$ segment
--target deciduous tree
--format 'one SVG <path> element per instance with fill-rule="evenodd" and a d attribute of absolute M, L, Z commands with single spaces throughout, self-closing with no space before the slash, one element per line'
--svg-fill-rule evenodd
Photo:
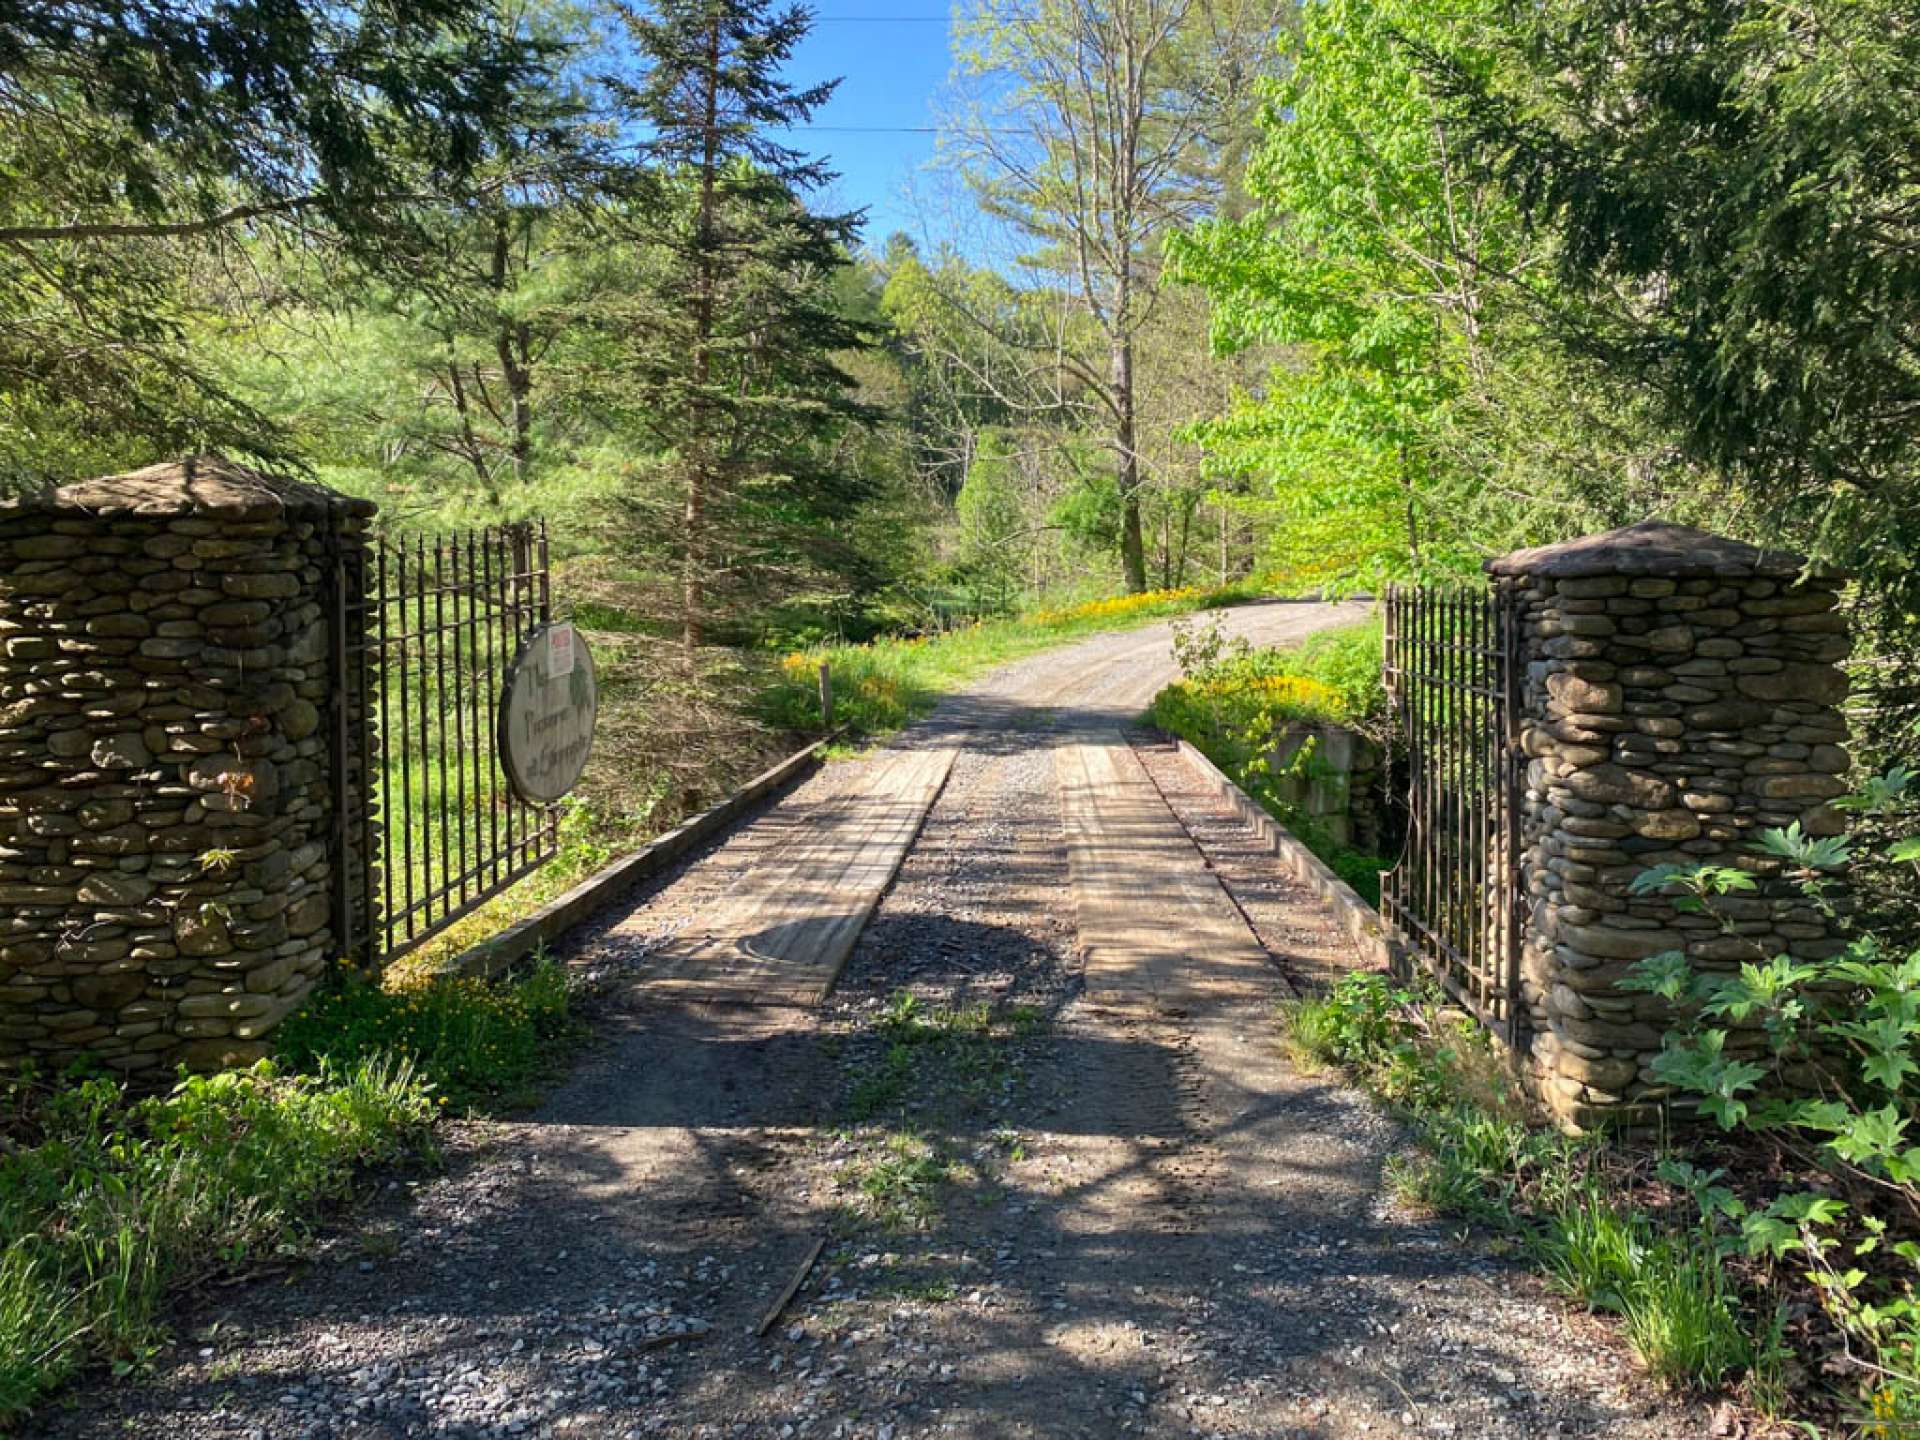
<path fill-rule="evenodd" d="M 1274 33 L 1291 6 L 1219 0 L 978 0 L 961 16 L 959 68 L 973 83 L 967 102 L 954 121 L 954 145 L 981 205 L 1035 246 L 1024 262 L 1030 273 L 1076 297 L 1080 314 L 1059 324 L 1053 358 L 1084 405 L 1097 413 L 1112 455 L 1120 519 L 1119 544 L 1127 586 L 1137 592 L 1148 584 L 1141 506 L 1143 484 L 1138 365 L 1140 335 L 1153 313 L 1160 282 L 1159 245 L 1170 232 L 1213 211 L 1227 190 L 1227 173 L 1247 130 L 1254 79 L 1266 65 Z"/>

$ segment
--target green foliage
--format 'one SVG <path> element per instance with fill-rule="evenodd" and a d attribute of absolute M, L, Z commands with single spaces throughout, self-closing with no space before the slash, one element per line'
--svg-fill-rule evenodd
<path fill-rule="evenodd" d="M 1904 567 L 1917 441 L 1906 419 L 1920 391 L 1903 336 L 1913 327 L 1920 276 L 1906 165 L 1884 163 L 1920 142 L 1920 43 L 1903 0 L 1856 0 L 1824 9 L 1817 24 L 1788 0 L 1722 7 L 1675 0 L 1557 0 L 1500 7 L 1515 68 L 1496 77 L 1434 62 L 1429 68 L 1465 99 L 1469 133 L 1523 199 L 1535 224 L 1558 231 L 1560 279 L 1577 293 L 1602 297 L 1598 313 L 1567 312 L 1575 343 L 1591 346 L 1660 397 L 1670 420 L 1703 454 L 1758 484 L 1755 500 L 1789 524 L 1796 513 L 1832 559 Z"/>
<path fill-rule="evenodd" d="M 1217 626 L 1175 629 L 1174 651 L 1184 676 L 1156 695 L 1151 713 L 1156 726 L 1191 742 L 1370 902 L 1377 901 L 1381 859 L 1338 843 L 1291 798 L 1295 782 L 1326 774 L 1317 737 L 1309 736 L 1281 763 L 1273 757 L 1290 732 L 1302 726 L 1342 726 L 1363 733 L 1377 732 L 1384 718 L 1385 696 L 1381 680 L 1382 629 L 1376 621 L 1320 633 L 1296 648 L 1258 651 L 1243 641 L 1226 641 Z"/>
<path fill-rule="evenodd" d="M 1633 1254 L 1633 1266 L 1620 1306 L 1629 1342 L 1656 1378 L 1670 1384 L 1713 1387 L 1752 1364 L 1755 1346 L 1741 1319 L 1733 1285 L 1717 1251 L 1691 1232 L 1679 1232 L 1646 1239 Z"/>
<path fill-rule="evenodd" d="M 1368 1071 L 1384 1066 L 1412 1038 L 1402 1014 L 1414 997 L 1385 976 L 1374 972 L 1355 972 L 1341 977 L 1327 996 L 1289 1002 L 1283 1009 L 1283 1031 L 1294 1050 L 1319 1062 Z"/>
<path fill-rule="evenodd" d="M 989 430 L 982 436 L 954 505 L 959 526 L 957 567 L 974 597 L 976 613 L 993 615 L 1007 613 L 1020 586 L 1026 550 L 1019 542 L 1027 530 L 1013 473 L 1016 460 L 1011 439 L 999 430 Z"/>
<path fill-rule="evenodd" d="M 1920 1403 L 1920 1307 L 1912 1298 L 1920 1270 L 1920 1244 L 1891 1240 L 1881 1206 L 1891 1196 L 1908 1215 L 1920 1205 L 1920 1065 L 1920 951 L 1899 955 L 1870 933 L 1860 935 L 1838 956 L 1804 959 L 1760 950 L 1731 970 L 1699 968 L 1677 951 L 1642 961 L 1622 982 L 1623 988 L 1659 995 L 1675 1008 L 1676 1019 L 1653 1066 L 1656 1074 L 1725 1130 L 1749 1129 L 1773 1137 L 1822 1171 L 1818 1188 L 1788 1189 L 1758 1204 L 1740 1198 L 1708 1176 L 1675 1169 L 1727 1249 L 1806 1266 L 1832 1319 L 1866 1351 L 1863 1400 L 1883 1414 Z M 1844 924 L 1833 898 L 1833 876 L 1864 860 L 1844 837 L 1809 837 L 1797 825 L 1764 833 L 1751 847 L 1816 910 Z M 1714 919 L 1730 940 L 1743 932 L 1726 898 L 1754 889 L 1753 876 L 1736 867 L 1664 865 L 1636 877 L 1636 892 L 1669 894 L 1677 909 Z M 1897 813 L 1907 805 L 1911 776 L 1903 768 L 1873 780 L 1841 807 L 1867 817 Z"/>
<path fill-rule="evenodd" d="M 1143 519 L 1145 409 L 1139 364 L 1160 288 L 1159 246 L 1168 234 L 1224 197 L 1256 77 L 1272 64 L 1273 6 L 1223 0 L 1032 0 L 970 0 L 955 11 L 955 76 L 967 87 L 951 148 L 981 209 L 1029 246 L 1019 271 L 1057 287 L 1045 300 L 1060 316 L 1050 335 L 1023 359 L 1056 393 L 1069 389 L 1086 429 L 1099 434 L 1108 453 L 1120 556 L 1129 593 L 1148 590 Z"/>
<path fill-rule="evenodd" d="M 1861 668 L 1862 689 L 1880 693 L 1861 709 L 1870 764 L 1911 751 L 1916 713 L 1906 659 L 1920 642 L 1920 576 L 1909 560 L 1920 540 L 1920 433 L 1910 421 L 1920 394 L 1910 340 L 1920 316 L 1920 230 L 1910 158 L 1920 146 L 1920 41 L 1907 0 L 1753 0 L 1735 5 L 1673 0 L 1502 0 L 1492 8 L 1498 66 L 1474 69 L 1429 46 L 1420 69 L 1449 99 L 1463 156 L 1521 202 L 1554 270 L 1554 301 L 1543 310 L 1555 344 L 1631 386 L 1683 454 L 1715 473 L 1725 515 L 1754 538 L 1800 548 L 1859 577 L 1861 645 L 1888 663 Z"/>
<path fill-rule="evenodd" d="M 1241 641 L 1224 640 L 1216 622 L 1205 627 L 1175 626 L 1174 653 L 1184 677 L 1157 695 L 1153 713 L 1161 727 L 1186 737 L 1219 761 L 1215 748 L 1232 757 L 1236 768 L 1244 768 L 1258 755 L 1264 753 L 1287 726 L 1298 723 L 1341 725 L 1361 729 L 1376 728 L 1385 715 L 1385 694 L 1381 678 L 1382 627 L 1377 620 L 1327 631 L 1285 649 L 1256 649 Z"/>
<path fill-rule="evenodd" d="M 682 639 L 689 648 L 703 644 L 715 612 L 804 594 L 827 605 L 861 579 L 862 558 L 845 545 L 846 530 L 871 486 L 866 473 L 833 462 L 833 446 L 852 426 L 874 420 L 842 359 L 870 345 L 875 333 L 844 303 L 835 281 L 848 265 L 859 216 L 815 212 L 807 202 L 833 178 L 825 166 L 775 136 L 807 122 L 838 82 L 797 88 L 782 73 L 812 24 L 809 11 L 767 0 L 655 0 L 617 7 L 621 25 L 644 67 L 636 82 L 607 82 L 626 122 L 643 133 L 649 166 L 628 233 L 648 280 L 605 306 L 596 321 L 621 383 L 607 403 L 653 453 L 646 482 L 626 496 L 625 513 L 639 553 L 679 578 Z"/>
<path fill-rule="evenodd" d="M 1596 1144 L 1532 1126 L 1519 1110 L 1486 1035 L 1465 1017 L 1447 1017 L 1432 1003 L 1377 973 L 1345 975 L 1326 996 L 1292 1003 L 1283 1013 L 1284 1035 L 1296 1054 L 1344 1067 L 1405 1115 L 1420 1135 L 1420 1154 L 1395 1158 L 1387 1176 L 1401 1198 L 1427 1209 L 1472 1217 L 1516 1240 L 1560 1289 L 1592 1309 L 1620 1314 L 1630 1343 L 1653 1375 L 1669 1384 L 1715 1386 L 1752 1363 L 1756 1353 L 1712 1229 L 1662 1226 L 1611 1190 Z"/>
<path fill-rule="evenodd" d="M 847 1105 L 851 1118 L 862 1123 L 911 1109 L 921 1118 L 963 1118 L 977 1113 L 1017 1078 L 1004 1048 L 1009 1037 L 1031 1034 L 1031 1019 L 1015 1015 L 996 1016 L 985 1003 L 952 1009 L 927 1007 L 908 991 L 894 994 L 873 1029 L 883 1047 L 876 1061 L 853 1072 Z"/>
<path fill-rule="evenodd" d="M 422 211 L 474 194 L 480 171 L 517 106 L 517 88 L 552 58 L 483 0 L 431 0 L 418 4 L 183 5 L 131 0 L 108 8 L 65 2 L 9 7 L 0 18 L 0 421 L 0 484 L 67 478 L 88 469 L 216 444 L 287 459 L 286 436 L 236 393 L 198 331 L 212 313 L 240 314 L 248 299 L 249 240 L 264 233 L 353 264 L 384 264 L 408 252 Z"/>
<path fill-rule="evenodd" d="M 1551 242 L 1525 234 L 1513 197 L 1461 159 L 1448 105 L 1423 75 L 1418 58 L 1434 53 L 1473 77 L 1498 72 L 1500 0 L 1325 0 L 1302 7 L 1299 37 L 1286 40 L 1288 72 L 1268 89 L 1259 145 L 1247 168 L 1252 213 L 1212 218 L 1169 244 L 1173 271 L 1212 299 L 1216 348 L 1287 347 L 1264 386 L 1248 389 L 1196 430 L 1216 473 L 1250 486 L 1249 508 L 1271 527 L 1267 563 L 1300 585 L 1377 586 L 1391 578 L 1470 572 L 1485 554 L 1626 519 L 1619 475 L 1652 445 L 1625 399 L 1542 337 L 1536 316 L 1547 289 L 1540 258 Z"/>
<path fill-rule="evenodd" d="M 1323 685 L 1336 694 L 1350 722 L 1368 726 L 1377 725 L 1387 712 L 1383 664 L 1384 623 L 1378 619 L 1317 632 L 1284 652 L 1285 673 Z"/>
<path fill-rule="evenodd" d="M 428 1123 L 434 1110 L 430 1090 L 408 1062 L 375 1057 L 310 1076 L 286 1076 L 265 1061 L 248 1071 L 185 1077 L 166 1095 L 130 1102 L 114 1082 L 96 1078 L 46 1087 L 27 1077 L 11 1081 L 8 1103 L 23 1142 L 0 1157 L 0 1419 L 19 1414 L 82 1363 L 109 1360 L 120 1373 L 147 1360 L 164 1335 L 157 1310 L 167 1290 L 293 1247 L 327 1202 L 346 1194 L 357 1166 L 390 1155 Z"/>
<path fill-rule="evenodd" d="M 443 1104 L 464 1107 L 513 1099 L 551 1069 L 557 1042 L 569 1034 L 568 981 L 563 967 L 550 960 L 541 960 L 524 972 L 497 984 L 469 978 L 406 977 L 384 986 L 378 978 L 347 971 L 330 979 L 274 1032 L 278 1054 L 289 1068 L 320 1073 L 366 1062 L 378 1055 L 397 1055 L 434 1088 Z"/>

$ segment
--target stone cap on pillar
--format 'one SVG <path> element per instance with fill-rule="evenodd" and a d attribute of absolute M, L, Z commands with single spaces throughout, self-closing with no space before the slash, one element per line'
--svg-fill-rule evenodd
<path fill-rule="evenodd" d="M 1705 576 L 1730 579 L 1795 576 L 1806 570 L 1806 558 L 1788 551 L 1765 549 L 1689 526 L 1647 519 L 1615 530 L 1558 544 L 1521 550 L 1487 562 L 1484 569 L 1493 576 L 1537 576 L 1560 578 L 1611 576 Z"/>
<path fill-rule="evenodd" d="M 373 502 L 346 496 L 307 480 L 256 470 L 211 454 L 163 463 L 120 475 L 93 478 L 0 501 L 0 516 L 31 510 L 73 510 L 99 517 L 137 516 L 158 518 L 193 515 L 240 521 L 267 520 L 282 517 L 314 518 L 329 514 L 372 515 L 378 508 Z"/>

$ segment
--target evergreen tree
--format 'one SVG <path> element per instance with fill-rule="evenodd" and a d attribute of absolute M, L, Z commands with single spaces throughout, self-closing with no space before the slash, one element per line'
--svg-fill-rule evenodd
<path fill-rule="evenodd" d="M 1861 0 L 1815 5 L 1779 0 L 1501 0 L 1494 12 L 1507 63 L 1486 69 L 1421 46 L 1422 63 L 1461 112 L 1468 158 L 1510 185 L 1536 232 L 1554 239 L 1560 297 L 1550 321 L 1566 349 L 1641 387 L 1689 453 L 1725 476 L 1721 523 L 1800 548 L 1856 574 L 1867 602 L 1860 619 L 1883 663 L 1867 667 L 1870 748 L 1905 759 L 1920 728 L 1920 691 L 1910 681 L 1920 630 L 1920 328 L 1920 32 L 1911 0 Z"/>
<path fill-rule="evenodd" d="M 472 194 L 477 172 L 547 56 L 483 0 L 431 0 L 400 6 L 361 3 L 181 4 L 144 0 L 95 5 L 54 2 L 0 7 L 0 397 L 0 483 L 69 475 L 79 468 L 151 458 L 156 451 L 212 445 L 272 454 L 281 439 L 190 344 L 193 325 L 254 261 L 235 247 L 265 233 L 361 261 L 390 258 L 419 212 Z"/>
<path fill-rule="evenodd" d="M 606 317 L 620 329 L 627 415 L 663 453 L 658 485 L 637 496 L 642 543 L 678 574 L 680 630 L 689 649 L 704 643 L 714 614 L 744 594 L 765 602 L 856 579 L 857 559 L 844 542 L 864 489 L 858 476 L 832 464 L 827 447 L 848 423 L 869 419 L 836 355 L 864 347 L 870 333 L 837 303 L 835 277 L 848 263 L 859 215 L 813 213 L 806 198 L 833 178 L 823 163 L 774 140 L 768 132 L 804 123 L 838 82 L 796 90 L 779 75 L 809 25 L 807 11 L 762 0 L 656 0 L 649 9 L 619 12 L 646 70 L 639 82 L 612 84 L 632 120 L 645 128 L 654 186 L 632 217 L 649 272 L 645 291 Z"/>

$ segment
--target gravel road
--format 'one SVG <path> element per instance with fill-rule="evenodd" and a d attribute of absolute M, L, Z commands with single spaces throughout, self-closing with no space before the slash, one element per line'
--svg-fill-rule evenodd
<path fill-rule="evenodd" d="M 1638 1376 L 1609 1332 L 1467 1240 L 1395 1209 L 1380 1180 L 1396 1129 L 1353 1091 L 1285 1063 L 1264 1004 L 1151 1024 L 1098 1015 L 1083 1005 L 1050 749 L 1063 731 L 1129 725 L 1172 671 L 1165 626 L 1092 640 L 1001 669 L 893 743 L 963 742 L 952 775 L 825 1009 L 807 1012 L 649 1004 L 645 956 L 741 874 L 835 775 L 824 775 L 645 893 L 583 946 L 577 963 L 600 978 L 596 1043 L 530 1118 L 451 1127 L 445 1174 L 395 1179 L 351 1232 L 331 1236 L 296 1274 L 193 1300 L 151 1376 L 136 1384 L 80 1386 L 30 1434 L 269 1440 L 380 1437 L 1233 1437 L 1604 1436 L 1638 1440 L 1707 1434 L 1704 1417 Z M 1333 926 L 1155 740 L 1137 734 L 1136 750 L 1275 960 L 1275 996 L 1357 963 Z M 1273 643 L 1355 616 L 1365 607 L 1262 604 L 1225 613 L 1227 628 Z M 751 1332 L 817 1239 L 827 1252 L 765 1340 Z M 901 1016 L 993 1015 L 980 1034 L 913 1029 Z M 941 1183 L 924 1183 L 907 1161 L 937 1155 Z"/>

